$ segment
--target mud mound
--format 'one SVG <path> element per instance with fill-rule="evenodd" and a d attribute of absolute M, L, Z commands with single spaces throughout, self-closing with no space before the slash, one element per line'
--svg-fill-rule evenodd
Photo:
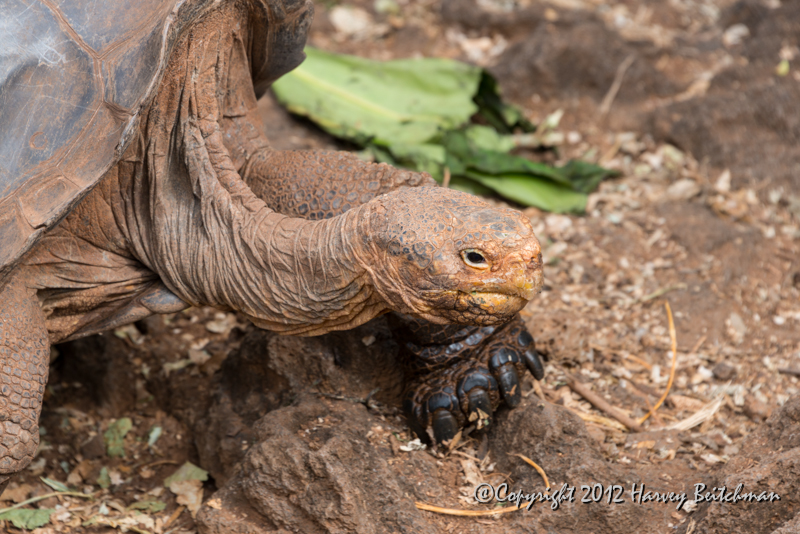
<path fill-rule="evenodd" d="M 779 495 L 779 500 L 724 502 L 715 501 L 702 503 L 694 516 L 680 533 L 711 534 L 722 532 L 740 532 L 750 534 L 785 534 L 799 532 L 800 520 L 800 398 L 796 397 L 788 402 L 763 425 L 744 441 L 741 452 L 722 468 L 716 487 L 724 486 L 730 494 L 737 494 L 737 486 L 742 485 L 741 495 L 750 493 L 760 496 L 768 496 L 772 493 Z"/>
<path fill-rule="evenodd" d="M 511 46 L 498 60 L 492 72 L 501 82 L 505 94 L 518 101 L 525 101 L 534 93 L 547 100 L 556 99 L 575 100 L 588 97 L 599 105 L 613 83 L 619 66 L 629 57 L 632 62 L 625 74 L 626 83 L 620 87 L 618 98 L 628 112 L 648 98 L 674 94 L 678 89 L 674 83 L 652 66 L 655 47 L 646 43 L 628 43 L 592 16 L 575 17 L 559 23 L 544 22 L 536 26 L 526 39 Z"/>

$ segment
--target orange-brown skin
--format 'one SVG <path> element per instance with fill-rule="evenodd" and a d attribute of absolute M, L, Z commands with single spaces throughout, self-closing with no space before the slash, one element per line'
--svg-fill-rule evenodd
<path fill-rule="evenodd" d="M 407 322 L 494 326 L 510 321 L 542 285 L 541 251 L 529 221 L 515 210 L 494 208 L 476 197 L 435 186 L 429 176 L 366 163 L 339 153 L 273 152 L 269 147 L 259 120 L 250 61 L 253 51 L 252 3 L 242 0 L 223 3 L 189 29 L 173 49 L 165 75 L 127 151 L 90 194 L 57 226 L 44 235 L 11 275 L 0 281 L 0 422 L 0 491 L 11 475 L 29 463 L 38 441 L 37 421 L 46 377 L 48 345 L 128 323 L 154 313 L 173 312 L 195 304 L 242 312 L 257 326 L 289 334 L 312 335 L 356 326 L 391 310 L 407 315 Z M 470 364 L 486 371 L 487 356 Z"/>

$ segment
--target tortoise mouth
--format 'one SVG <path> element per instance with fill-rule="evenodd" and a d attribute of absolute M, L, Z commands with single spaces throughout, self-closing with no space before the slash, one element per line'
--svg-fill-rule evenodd
<path fill-rule="evenodd" d="M 434 305 L 430 307 L 425 315 L 439 319 L 435 322 L 444 322 L 460 324 L 485 325 L 485 326 L 501 324 L 510 321 L 530 300 L 518 295 L 497 291 L 474 291 L 468 292 L 457 290 L 452 290 L 439 295 Z"/>
<path fill-rule="evenodd" d="M 479 310 L 487 314 L 506 314 L 510 309 L 512 314 L 517 313 L 528 303 L 529 299 L 519 295 L 495 291 L 485 291 L 463 292 L 459 291 L 457 297 L 459 302 L 468 305 L 469 309 L 476 312 Z"/>

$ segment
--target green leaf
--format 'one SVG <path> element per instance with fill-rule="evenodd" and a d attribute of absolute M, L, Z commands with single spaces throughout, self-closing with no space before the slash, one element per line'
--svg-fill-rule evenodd
<path fill-rule="evenodd" d="M 464 176 L 452 176 L 448 187 L 454 189 L 478 196 L 488 196 L 493 195 L 494 191 L 478 182 Z"/>
<path fill-rule="evenodd" d="M 479 87 L 474 99 L 479 108 L 479 114 L 497 131 L 503 133 L 513 133 L 517 127 L 526 133 L 536 131 L 536 126 L 529 121 L 518 108 L 502 101 L 496 79 L 484 69 L 481 75 Z"/>
<path fill-rule="evenodd" d="M 190 480 L 195 480 L 206 481 L 208 478 L 208 472 L 190 462 L 186 462 L 170 476 L 164 480 L 164 486 L 169 487 L 174 482 Z"/>
<path fill-rule="evenodd" d="M 418 144 L 414 145 L 404 144 L 394 144 L 385 149 L 372 145 L 378 161 L 389 163 L 396 166 L 400 166 L 420 172 L 427 172 L 440 183 L 442 179 L 442 171 L 446 158 L 445 148 L 437 144 Z M 389 157 L 385 156 L 388 151 Z"/>
<path fill-rule="evenodd" d="M 151 428 L 148 439 L 148 446 L 153 447 L 159 438 L 162 434 L 162 426 L 155 426 Z"/>
<path fill-rule="evenodd" d="M 309 117 L 329 133 L 365 144 L 370 140 L 380 145 L 403 144 L 410 145 L 423 144 L 435 138 L 441 130 L 456 128 L 466 123 L 478 108 L 473 101 L 481 76 L 481 69 L 454 60 L 434 58 L 409 59 L 381 62 L 352 56 L 331 54 L 310 47 L 305 49 L 308 57 L 302 65 L 276 82 L 273 89 L 279 101 L 292 112 Z"/>
<path fill-rule="evenodd" d="M 106 489 L 111 486 L 111 482 L 107 467 L 103 466 L 101 469 L 98 477 L 96 482 L 102 489 Z"/>
<path fill-rule="evenodd" d="M 375 160 L 430 174 L 441 183 L 446 167 L 451 173 L 450 187 L 476 194 L 495 193 L 520 203 L 558 212 L 579 212 L 585 210 L 587 193 L 612 172 L 586 162 L 571 162 L 560 169 L 510 154 L 518 141 L 508 135 L 516 131 L 533 132 L 536 128 L 517 108 L 502 101 L 495 78 L 481 69 L 448 59 L 420 59 L 379 62 L 346 55 L 338 55 L 307 48 L 308 60 L 273 85 L 276 97 L 291 111 L 308 117 L 330 133 L 360 144 Z M 477 111 L 490 126 L 467 124 Z M 560 111 L 548 118 L 552 127 L 564 112 Z"/>
<path fill-rule="evenodd" d="M 573 190 L 569 187 L 544 179 L 537 178 L 526 174 L 514 174 L 492 175 L 472 170 L 468 170 L 466 176 L 493 190 L 504 197 L 524 205 L 535 206 L 541 209 L 557 213 L 566 213 L 570 212 L 579 213 L 585 211 L 587 200 L 587 195 Z"/>
<path fill-rule="evenodd" d="M 464 134 L 471 145 L 478 149 L 506 153 L 515 148 L 516 144 L 512 136 L 504 135 L 499 133 L 493 128 L 480 125 L 471 125 L 463 129 Z"/>
<path fill-rule="evenodd" d="M 525 158 L 496 151 L 483 149 L 475 145 L 464 131 L 454 131 L 448 133 L 443 141 L 448 153 L 447 164 L 453 174 L 466 175 L 466 169 L 472 169 L 480 173 L 496 175 L 512 173 L 517 174 L 526 174 L 549 179 L 571 188 L 571 183 L 566 175 L 555 168 L 545 164 L 531 161 Z"/>
<path fill-rule="evenodd" d="M 588 194 L 596 189 L 601 181 L 609 177 L 618 176 L 619 172 L 608 169 L 588 162 L 577 160 L 571 160 L 567 164 L 560 168 L 560 170 L 570 182 L 575 190 Z"/>
<path fill-rule="evenodd" d="M 144 500 L 138 501 L 128 506 L 128 509 L 141 510 L 146 512 L 155 513 L 162 511 L 166 508 L 166 503 L 153 499 Z"/>
<path fill-rule="evenodd" d="M 130 418 L 124 417 L 112 423 L 104 434 L 104 439 L 109 457 L 125 457 L 124 442 L 124 438 L 132 427 L 132 422 Z"/>
<path fill-rule="evenodd" d="M 0 514 L 0 520 L 10 521 L 15 528 L 27 530 L 32 530 L 44 526 L 50 522 L 50 517 L 54 510 L 52 509 L 16 509 Z"/>
<path fill-rule="evenodd" d="M 51 479 L 47 477 L 40 477 L 41 481 L 56 491 L 61 492 L 70 492 L 69 488 L 61 482 Z"/>

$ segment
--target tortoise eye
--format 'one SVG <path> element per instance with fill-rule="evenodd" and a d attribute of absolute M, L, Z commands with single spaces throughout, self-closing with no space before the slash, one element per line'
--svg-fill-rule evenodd
<path fill-rule="evenodd" d="M 485 269 L 489 268 L 489 263 L 482 252 L 478 250 L 474 249 L 469 249 L 462 251 L 461 255 L 464 262 L 471 267 L 479 269 Z"/>

